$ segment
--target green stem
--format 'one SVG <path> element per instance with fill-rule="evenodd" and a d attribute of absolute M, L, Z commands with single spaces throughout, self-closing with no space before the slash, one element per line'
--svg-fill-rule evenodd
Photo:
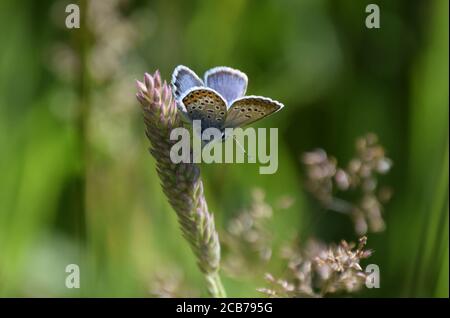
<path fill-rule="evenodd" d="M 227 298 L 226 293 L 221 281 L 220 277 L 218 272 L 213 272 L 215 273 L 207 274 L 205 276 L 208 286 L 208 290 L 211 296 L 215 298 Z"/>

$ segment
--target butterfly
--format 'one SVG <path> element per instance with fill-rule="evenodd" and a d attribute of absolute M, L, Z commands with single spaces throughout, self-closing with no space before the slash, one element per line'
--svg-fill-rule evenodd
<path fill-rule="evenodd" d="M 192 123 L 195 120 L 201 120 L 201 131 L 211 127 L 219 129 L 223 133 L 226 128 L 235 128 L 245 126 L 262 119 L 278 111 L 285 106 L 281 103 L 266 97 L 258 96 L 245 96 L 248 82 L 247 75 L 241 71 L 228 67 L 221 66 L 213 68 L 205 72 L 203 81 L 192 70 L 185 66 L 179 65 L 174 70 L 171 83 L 177 106 L 183 118 L 187 121 Z"/>

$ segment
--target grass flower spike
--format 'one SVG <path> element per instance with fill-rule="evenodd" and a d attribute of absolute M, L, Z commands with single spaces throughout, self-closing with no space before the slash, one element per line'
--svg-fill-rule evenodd
<path fill-rule="evenodd" d="M 147 136 L 151 144 L 150 151 L 157 163 L 157 170 L 163 190 L 173 208 L 177 214 L 179 222 L 183 235 L 190 245 L 197 259 L 198 265 L 205 276 L 211 296 L 216 297 L 225 297 L 225 293 L 218 274 L 220 265 L 220 245 L 214 221 L 213 215 L 209 213 L 198 166 L 194 164 L 181 163 L 175 164 L 170 160 L 170 150 L 174 143 L 170 138 L 171 129 L 182 126 L 182 122 L 169 85 L 161 80 L 160 74 L 157 70 L 153 75 L 145 74 L 143 82 L 137 81 L 138 92 L 136 96 L 142 107 Z"/>

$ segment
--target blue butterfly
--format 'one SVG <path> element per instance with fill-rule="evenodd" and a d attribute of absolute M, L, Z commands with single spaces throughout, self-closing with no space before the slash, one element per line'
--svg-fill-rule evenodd
<path fill-rule="evenodd" d="M 222 133 L 227 128 L 231 128 L 242 127 L 257 121 L 270 115 L 278 111 L 284 107 L 281 103 L 266 97 L 256 96 L 245 96 L 248 80 L 247 75 L 238 70 L 227 67 L 216 67 L 209 70 L 205 73 L 203 82 L 192 70 L 185 66 L 180 65 L 175 68 L 172 77 L 172 87 L 175 97 L 177 106 L 183 118 L 189 122 L 196 120 L 201 120 L 201 131 L 208 128 L 212 127 L 220 129 Z"/>

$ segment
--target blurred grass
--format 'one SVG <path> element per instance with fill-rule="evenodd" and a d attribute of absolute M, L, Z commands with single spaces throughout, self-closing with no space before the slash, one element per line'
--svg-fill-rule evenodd
<path fill-rule="evenodd" d="M 249 201 L 252 187 L 262 188 L 272 204 L 281 194 L 295 197 L 294 207 L 276 214 L 272 225 L 275 246 L 298 231 L 302 238 L 314 236 L 330 241 L 355 238 L 347 219 L 318 210 L 303 193 L 300 153 L 321 146 L 344 162 L 352 155 L 354 138 L 369 131 L 377 133 L 394 163 L 393 174 L 383 181 L 395 187 L 394 201 L 385 210 L 387 231 L 369 237 L 369 246 L 376 254 L 368 261 L 379 264 L 381 271 L 381 289 L 365 290 L 361 295 L 393 297 L 407 296 L 448 297 L 448 2 L 444 0 L 408 2 L 378 1 L 381 9 L 381 30 L 369 30 L 364 27 L 366 1 L 255 1 L 233 0 L 219 3 L 208 1 L 123 1 L 97 19 L 116 22 L 116 13 L 130 24 L 114 29 L 110 38 L 97 34 L 90 24 L 79 30 L 63 29 L 65 1 L 22 1 L 2 0 L 0 6 L 0 86 L 0 296 L 147 296 L 155 273 L 175 267 L 182 271 L 188 285 L 204 293 L 203 282 L 187 244 L 182 240 L 175 216 L 161 191 L 143 132 L 143 125 L 134 96 L 134 78 L 140 78 L 144 72 L 159 68 L 167 80 L 176 64 L 187 64 L 199 73 L 214 65 L 229 65 L 244 70 L 250 77 L 248 93 L 270 96 L 287 105 L 281 113 L 262 122 L 259 127 L 279 127 L 279 171 L 273 175 L 260 175 L 254 165 L 204 165 L 205 192 L 220 229 Z M 79 39 L 89 47 L 89 54 L 100 56 L 98 63 L 64 64 L 70 56 L 53 55 L 55 45 L 62 45 L 79 55 Z M 263 280 L 223 278 L 229 296 L 258 296 L 255 288 L 261 286 Z M 77 111 L 83 101 L 77 76 L 90 78 L 84 89 L 90 91 L 85 136 L 81 139 Z M 80 263 L 82 288 L 78 291 L 64 288 L 65 264 Z M 135 37 L 122 36 L 127 27 L 134 30 Z M 103 71 L 113 74 L 105 79 L 96 78 Z M 82 149 L 89 153 L 84 166 Z M 112 56 L 99 54 L 104 47 Z"/>

